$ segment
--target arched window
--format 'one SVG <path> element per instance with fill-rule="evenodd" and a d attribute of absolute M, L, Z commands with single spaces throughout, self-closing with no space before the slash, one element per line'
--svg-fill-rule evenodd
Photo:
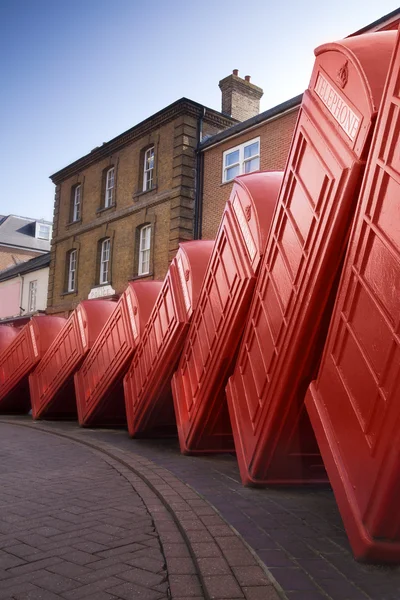
<path fill-rule="evenodd" d="M 151 237 L 151 225 L 146 225 L 140 228 L 139 245 L 138 268 L 138 275 L 144 275 L 150 273 L 150 259 Z"/>
<path fill-rule="evenodd" d="M 115 169 L 116 168 L 112 167 L 107 170 L 105 178 L 105 188 L 104 207 L 107 208 L 111 206 L 114 202 L 114 197 L 115 175 Z"/>
<path fill-rule="evenodd" d="M 101 242 L 100 251 L 100 265 L 99 284 L 105 284 L 110 282 L 110 268 L 111 246 L 111 241 L 109 237 Z"/>
<path fill-rule="evenodd" d="M 73 249 L 68 252 L 66 256 L 66 286 L 67 292 L 72 292 L 76 290 L 77 278 L 77 250 Z"/>

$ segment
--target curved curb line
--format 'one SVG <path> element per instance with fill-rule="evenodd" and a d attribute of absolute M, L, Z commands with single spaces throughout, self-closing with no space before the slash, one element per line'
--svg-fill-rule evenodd
<path fill-rule="evenodd" d="M 230 600 L 247 598 L 244 589 L 265 587 L 265 600 L 286 600 L 287 598 L 283 590 L 266 566 L 234 527 L 229 524 L 212 504 L 192 487 L 181 480 L 166 468 L 158 466 L 155 462 L 135 453 L 121 450 L 107 442 L 82 440 L 72 433 L 46 427 L 39 421 L 25 422 L 9 418 L 0 418 L 0 423 L 24 427 L 60 437 L 85 446 L 105 455 L 120 464 L 140 478 L 157 497 L 171 516 L 186 545 L 194 565 L 204 593 L 205 600 L 217 600 L 228 597 L 219 595 L 214 586 L 228 576 L 224 574 L 213 575 L 202 566 L 202 559 L 206 560 L 208 556 L 202 556 L 200 551 L 193 547 L 193 544 L 206 544 L 210 547 L 209 558 L 213 559 L 220 554 L 229 568 L 230 577 L 241 591 L 241 595 L 231 595 Z M 248 567 L 259 569 L 262 574 L 258 579 L 258 583 L 248 585 L 241 583 L 235 573 L 236 565 L 232 565 L 226 555 L 224 546 L 235 546 L 233 540 L 237 540 L 246 552 L 251 556 L 252 560 Z M 135 466 L 126 461 L 127 456 L 134 461 Z M 155 521 L 158 516 L 148 509 Z M 211 519 L 212 524 L 208 526 L 206 521 Z M 166 536 L 160 532 L 161 538 Z M 123 454 L 122 458 L 117 454 Z"/>

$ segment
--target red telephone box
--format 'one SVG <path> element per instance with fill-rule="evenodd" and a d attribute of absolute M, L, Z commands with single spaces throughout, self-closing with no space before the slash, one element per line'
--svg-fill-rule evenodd
<path fill-rule="evenodd" d="M 355 556 L 365 560 L 400 562 L 400 432 L 399 428 L 400 406 L 400 128 L 399 107 L 400 43 L 398 38 L 368 162 L 354 225 L 327 342 L 317 380 L 312 382 L 307 393 L 306 404 L 325 464 Z"/>
<path fill-rule="evenodd" d="M 247 175 L 236 178 L 230 198 L 226 205 L 200 295 L 200 299 L 191 324 L 178 368 L 173 377 L 172 386 L 181 451 L 187 453 L 234 451 L 232 431 L 226 402 L 225 389 L 226 381 L 233 368 L 234 360 L 247 315 L 261 258 L 263 252 L 282 180 L 282 173 L 266 172 Z"/>
<path fill-rule="evenodd" d="M 21 330 L 11 326 L 2 325 L 4 326 L 0 326 L 0 354 L 7 348 L 19 333 Z"/>
<path fill-rule="evenodd" d="M 326 473 L 304 404 L 304 396 L 308 385 L 316 374 L 325 341 L 338 279 L 358 196 L 372 133 L 396 36 L 393 31 L 358 36 L 322 46 L 316 50 L 316 60 L 309 87 L 304 95 L 284 176 L 284 180 L 258 280 L 253 302 L 234 373 L 228 383 L 227 396 L 242 480 L 246 484 L 289 484 L 326 481 Z"/>
<path fill-rule="evenodd" d="M 65 324 L 66 320 L 62 317 L 42 316 L 34 316 L 19 332 L 12 342 L 0 355 L 0 413 L 24 413 L 29 411 L 31 407 L 28 379 L 29 374 L 44 355 L 56 336 Z"/>
<path fill-rule="evenodd" d="M 210 241 L 193 241 L 180 244 L 178 252 L 171 264 L 141 340 L 124 381 L 124 387 L 129 434 L 133 436 L 144 435 L 168 435 L 177 431 L 171 389 L 171 379 L 184 344 L 193 312 L 197 305 L 201 286 L 214 243 Z"/>
<path fill-rule="evenodd" d="M 76 417 L 77 413 L 73 377 L 75 372 L 94 343 L 106 321 L 116 306 L 115 301 L 94 299 L 82 301 L 73 312 L 34 371 L 29 375 L 29 380 L 32 408 L 32 415 L 34 419 Z"/>
<path fill-rule="evenodd" d="M 132 355 L 139 341 L 161 286 L 161 282 L 151 281 L 144 282 L 131 282 L 125 290 L 105 324 L 79 370 L 75 372 L 74 380 L 79 423 L 83 426 L 92 425 L 115 425 L 124 424 L 126 420 L 122 381 Z"/>

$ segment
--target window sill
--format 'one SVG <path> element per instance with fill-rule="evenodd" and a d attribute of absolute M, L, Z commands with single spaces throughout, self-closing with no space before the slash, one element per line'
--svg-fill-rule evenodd
<path fill-rule="evenodd" d="M 157 186 L 152 186 L 154 187 L 147 189 L 149 190 L 139 191 L 137 192 L 132 195 L 132 198 L 135 199 L 149 193 L 157 191 Z"/>
<path fill-rule="evenodd" d="M 80 224 L 82 223 L 82 219 L 77 219 L 79 220 L 71 221 L 67 222 L 65 226 L 68 228 L 74 225 Z"/>
<path fill-rule="evenodd" d="M 61 297 L 63 297 L 71 295 L 78 295 L 78 290 L 75 290 L 71 291 L 66 291 L 60 294 Z"/>
<path fill-rule="evenodd" d="M 149 272 L 149 273 L 141 275 L 136 275 L 132 277 L 129 281 L 134 281 L 142 279 L 151 278 L 153 278 L 154 274 L 153 272 Z"/>
<path fill-rule="evenodd" d="M 220 187 L 225 186 L 229 184 L 233 184 L 234 183 L 234 179 L 227 181 L 221 183 L 220 186 Z"/>
<path fill-rule="evenodd" d="M 91 289 L 94 289 L 106 286 L 112 286 L 112 282 L 110 281 L 108 281 L 108 282 L 96 284 L 97 285 L 93 285 Z"/>
<path fill-rule="evenodd" d="M 105 207 L 99 208 L 96 210 L 96 215 L 98 216 L 100 215 L 104 212 L 114 210 L 115 212 L 116 206 L 115 202 L 114 204 L 110 205 L 109 207 Z"/>

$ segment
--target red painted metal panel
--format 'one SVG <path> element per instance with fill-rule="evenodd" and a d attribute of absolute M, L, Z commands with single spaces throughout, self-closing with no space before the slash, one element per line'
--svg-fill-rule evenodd
<path fill-rule="evenodd" d="M 353 550 L 358 559 L 400 562 L 400 517 L 399 508 L 400 486 L 400 302 L 400 86 L 400 43 L 398 38 L 365 177 L 327 342 L 317 380 L 310 385 L 306 400 L 306 405 Z"/>
<path fill-rule="evenodd" d="M 124 386 L 128 427 L 131 436 L 148 435 L 167 435 L 177 432 L 171 390 L 171 378 L 180 356 L 193 312 L 196 307 L 205 272 L 214 243 L 210 241 L 195 241 L 180 244 L 180 249 L 171 264 L 151 315 L 143 337 L 134 356 L 129 370 L 124 380 Z"/>
<path fill-rule="evenodd" d="M 7 326 L 3 325 L 5 326 L 0 326 L 0 354 L 6 349 L 19 333 L 21 330 L 11 326 Z"/>
<path fill-rule="evenodd" d="M 30 411 L 31 406 L 28 381 L 28 375 L 42 358 L 56 336 L 65 324 L 66 320 L 61 317 L 42 316 L 31 318 L 30 322 L 23 327 L 15 338 L 0 356 L 0 412 L 21 413 Z"/>
<path fill-rule="evenodd" d="M 360 36 L 318 48 L 316 61 L 309 88 L 304 95 L 274 219 L 234 374 L 229 381 L 227 389 L 228 401 L 241 476 L 245 484 L 326 482 L 326 473 L 304 404 L 304 396 L 308 385 L 316 374 L 325 341 L 338 281 L 372 133 L 396 34 L 386 32 Z"/>
<path fill-rule="evenodd" d="M 114 310 L 105 324 L 79 370 L 75 374 L 74 379 L 79 422 L 81 426 L 94 425 L 111 425 L 122 424 L 126 422 L 122 379 L 129 365 L 130 360 L 139 341 L 162 284 L 161 282 L 148 281 L 144 282 L 131 282 L 119 300 Z"/>
<path fill-rule="evenodd" d="M 200 299 L 191 324 L 178 368 L 171 381 L 181 450 L 186 453 L 233 451 L 234 445 L 225 394 L 226 380 L 232 372 L 235 357 L 249 307 L 261 258 L 263 252 L 282 180 L 282 173 L 266 172 L 238 177 L 235 181 L 230 198 L 226 205 L 200 295 Z"/>
<path fill-rule="evenodd" d="M 113 301 L 96 299 L 82 301 L 74 311 L 36 368 L 29 376 L 29 380 L 32 408 L 32 415 L 34 419 L 45 418 L 56 418 L 77 417 L 77 413 L 73 377 L 74 373 L 79 367 L 87 353 L 93 345 L 102 328 L 117 304 Z"/>

